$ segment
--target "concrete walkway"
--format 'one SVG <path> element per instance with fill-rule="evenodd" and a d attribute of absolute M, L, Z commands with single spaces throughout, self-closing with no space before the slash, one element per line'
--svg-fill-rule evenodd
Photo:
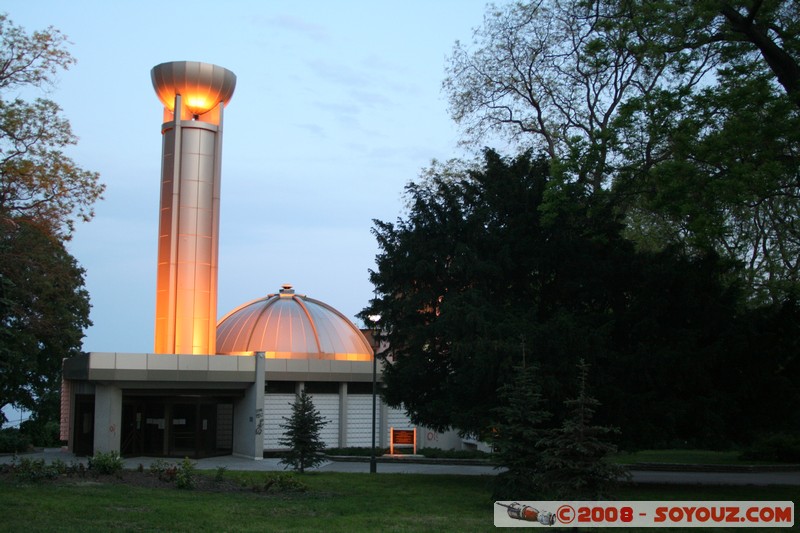
<path fill-rule="evenodd" d="M 784 472 L 716 472 L 648 471 L 639 470 L 631 472 L 633 482 L 641 483 L 725 485 L 779 485 L 800 486 L 800 471 Z M 404 459 L 389 461 L 382 459 L 377 463 L 377 473 L 476 475 L 495 475 L 499 471 L 492 466 L 449 463 L 445 460 L 435 463 L 419 463 Z M 275 458 L 254 460 L 230 456 L 223 456 L 193 460 L 199 470 L 215 470 L 219 467 L 224 467 L 228 470 L 259 471 L 284 471 L 283 465 Z M 327 461 L 313 470 L 324 472 L 342 472 L 369 473 L 369 460 L 359 461 Z M 18 456 L 33 459 L 43 459 L 48 462 L 58 459 L 69 465 L 76 461 L 86 464 L 86 458 L 80 458 L 59 448 L 51 448 Z M 123 458 L 125 469 L 135 469 L 141 464 L 146 469 L 158 458 L 144 457 Z M 14 455 L 2 455 L 0 459 L 0 464 L 9 464 L 14 460 Z M 181 459 L 167 458 L 168 462 L 177 463 Z"/>

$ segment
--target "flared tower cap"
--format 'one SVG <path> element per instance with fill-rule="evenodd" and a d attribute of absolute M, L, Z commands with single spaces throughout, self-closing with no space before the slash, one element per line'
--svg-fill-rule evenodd
<path fill-rule="evenodd" d="M 176 93 L 180 94 L 186 108 L 195 115 L 201 115 L 216 107 L 220 103 L 226 106 L 232 97 L 236 84 L 236 75 L 229 70 L 219 66 L 207 63 L 192 61 L 176 61 L 163 63 L 156 66 L 151 70 L 151 77 L 154 88 L 160 100 L 168 109 L 173 110 Z"/>

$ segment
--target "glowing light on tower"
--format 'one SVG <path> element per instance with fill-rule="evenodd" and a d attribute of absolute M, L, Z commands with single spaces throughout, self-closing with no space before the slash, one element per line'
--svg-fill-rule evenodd
<path fill-rule="evenodd" d="M 216 354 L 216 330 L 218 243 L 223 112 L 235 89 L 236 77 L 232 72 L 219 66 L 199 62 L 183 61 L 165 63 L 155 66 L 151 72 L 153 86 L 164 107 L 164 120 L 162 126 L 162 160 L 155 331 L 155 353 Z"/>

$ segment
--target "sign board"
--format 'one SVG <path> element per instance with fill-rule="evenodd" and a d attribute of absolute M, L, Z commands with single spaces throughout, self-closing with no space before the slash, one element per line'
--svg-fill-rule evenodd
<path fill-rule="evenodd" d="M 416 454 L 416 428 L 408 429 L 396 429 L 392 427 L 390 429 L 390 454 L 394 454 L 394 447 L 413 447 L 413 453 Z"/>

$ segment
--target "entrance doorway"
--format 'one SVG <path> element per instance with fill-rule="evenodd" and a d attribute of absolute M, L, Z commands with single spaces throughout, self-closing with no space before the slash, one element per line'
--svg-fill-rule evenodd
<path fill-rule="evenodd" d="M 232 452 L 233 432 L 233 398 L 201 395 L 188 395 L 177 397 L 149 396 L 127 396 L 123 396 L 122 418 L 121 451 L 122 456 L 137 456 L 141 455 L 154 456 L 199 458 L 220 455 L 227 455 Z"/>
<path fill-rule="evenodd" d="M 75 394 L 74 424 L 73 433 L 74 437 L 73 448 L 73 453 L 78 456 L 93 456 L 94 434 L 94 423 L 95 397 L 91 394 Z"/>

